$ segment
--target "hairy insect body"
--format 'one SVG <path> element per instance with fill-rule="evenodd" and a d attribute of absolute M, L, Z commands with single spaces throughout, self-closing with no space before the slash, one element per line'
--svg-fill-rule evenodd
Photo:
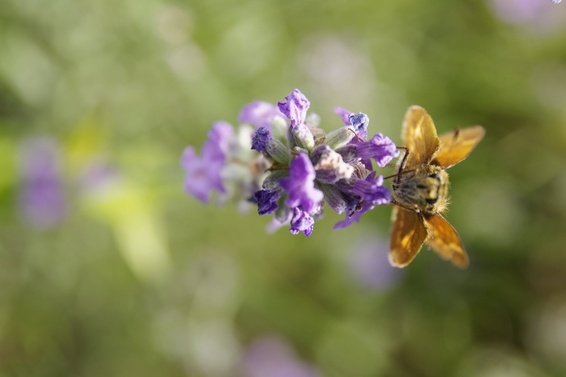
<path fill-rule="evenodd" d="M 421 165 L 411 171 L 406 171 L 399 175 L 394 182 L 392 191 L 395 202 L 402 207 L 419 213 L 430 214 L 442 213 L 446 210 L 448 203 L 448 191 L 449 183 L 448 174 L 444 168 L 436 165 Z"/>

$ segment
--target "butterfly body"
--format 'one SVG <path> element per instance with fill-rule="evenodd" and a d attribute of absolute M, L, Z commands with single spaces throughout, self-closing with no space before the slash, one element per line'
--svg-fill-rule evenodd
<path fill-rule="evenodd" d="M 457 232 L 441 214 L 447 210 L 449 181 L 447 169 L 465 159 L 484 136 L 485 130 L 480 125 L 450 132 L 438 137 L 433 121 L 423 108 L 413 105 L 408 111 L 405 118 L 402 135 L 406 151 L 393 182 L 392 189 L 393 202 L 396 206 L 393 211 L 393 227 L 391 237 L 389 260 L 393 266 L 404 267 L 410 263 L 425 243 L 444 259 L 449 260 L 458 267 L 465 268 L 469 264 L 467 254 Z"/>
<path fill-rule="evenodd" d="M 400 175 L 398 181 L 393 183 L 393 196 L 395 203 L 405 208 L 419 213 L 428 214 L 442 213 L 446 210 L 448 203 L 448 192 L 449 182 L 448 175 L 445 169 L 439 166 L 430 164 L 432 165 L 421 165 L 413 170 Z"/>

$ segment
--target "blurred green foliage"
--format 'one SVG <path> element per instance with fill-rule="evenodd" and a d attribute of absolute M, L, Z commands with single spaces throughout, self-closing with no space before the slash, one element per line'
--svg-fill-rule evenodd
<path fill-rule="evenodd" d="M 322 376 L 561 376 L 566 374 L 566 22 L 566 5 L 543 0 L 426 1 L 382 1 L 176 0 L 70 1 L 2 0 L 0 12 L 0 376 L 258 376 L 249 345 L 270 345 L 297 369 L 289 377 L 315 375 L 297 371 L 308 364 Z M 451 170 L 452 204 L 448 218 L 458 229 L 470 253 L 471 268 L 460 272 L 424 249 L 410 267 L 393 275 L 386 263 L 390 208 L 379 208 L 348 230 L 331 231 L 339 217 L 330 213 L 318 223 L 311 238 L 290 235 L 286 230 L 265 234 L 267 219 L 238 213 L 237 208 L 206 206 L 183 193 L 179 156 L 186 145 L 200 146 L 212 121 L 223 119 L 235 124 L 240 107 L 253 100 L 279 101 L 296 86 L 306 94 L 328 131 L 340 125 L 332 110 L 337 105 L 371 116 L 370 133 L 382 132 L 397 141 L 405 108 L 416 103 L 428 109 L 440 132 L 466 125 L 483 124 L 488 135 L 466 162 Z M 67 208 L 57 222 L 42 228 L 33 227 L 21 210 L 26 139 L 47 138 L 57 146 L 55 162 L 60 168 Z M 360 272 L 360 265 L 388 277 L 382 281 L 366 282 Z M 283 363 L 264 355 L 259 357 L 274 374 Z M 355 261 L 362 253 L 379 253 L 369 263 Z M 108 170 L 102 180 L 90 174 L 96 165 Z"/>

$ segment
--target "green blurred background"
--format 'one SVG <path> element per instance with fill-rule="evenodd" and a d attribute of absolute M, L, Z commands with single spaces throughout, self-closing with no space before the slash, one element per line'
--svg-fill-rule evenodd
<path fill-rule="evenodd" d="M 424 376 L 565 376 L 566 367 L 566 5 L 544 0 L 385 1 L 165 0 L 1 0 L 0 5 L 0 376 L 201 376 L 205 377 Z M 427 108 L 440 132 L 477 123 L 487 128 L 487 136 L 467 161 L 451 170 L 452 204 L 447 216 L 459 231 L 470 253 L 471 267 L 462 272 L 425 249 L 406 270 L 393 270 L 387 263 L 390 207 L 377 208 L 357 225 L 337 232 L 331 228 L 342 217 L 328 212 L 310 238 L 290 235 L 284 228 L 273 235 L 264 232 L 268 220 L 252 212 L 242 216 L 234 205 L 206 206 L 184 193 L 179 158 L 185 145 L 200 147 L 212 122 L 224 119 L 236 125 L 239 108 L 255 99 L 277 102 L 297 86 L 306 94 L 327 131 L 341 126 L 332 109 L 337 105 L 370 115 L 370 133 L 381 132 L 398 142 L 403 113 L 413 103 Z M 33 201 L 33 176 L 47 168 L 55 175 L 43 197 L 56 200 L 55 209 Z"/>

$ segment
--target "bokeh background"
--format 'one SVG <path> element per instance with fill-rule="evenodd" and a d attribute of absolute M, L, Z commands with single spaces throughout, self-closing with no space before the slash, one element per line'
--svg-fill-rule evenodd
<path fill-rule="evenodd" d="M 164 0 L 1 0 L 0 5 L 0 376 L 200 376 L 204 377 L 473 376 L 566 376 L 566 5 L 546 0 L 398 1 Z M 337 105 L 370 115 L 370 133 L 381 132 L 398 142 L 403 113 L 413 103 L 427 108 L 440 132 L 477 123 L 487 128 L 487 136 L 467 161 L 451 170 L 452 202 L 448 218 L 458 229 L 470 253 L 471 267 L 461 272 L 425 248 L 408 268 L 400 271 L 387 266 L 390 207 L 377 208 L 358 225 L 336 232 L 331 227 L 342 217 L 328 212 L 310 238 L 290 235 L 284 228 L 272 235 L 264 232 L 268 220 L 253 213 L 241 214 L 236 205 L 207 206 L 184 193 L 180 155 L 186 145 L 201 146 L 210 125 L 218 119 L 236 123 L 239 108 L 255 99 L 276 103 L 297 86 L 306 94 L 327 131 L 341 126 L 332 109 Z"/>

